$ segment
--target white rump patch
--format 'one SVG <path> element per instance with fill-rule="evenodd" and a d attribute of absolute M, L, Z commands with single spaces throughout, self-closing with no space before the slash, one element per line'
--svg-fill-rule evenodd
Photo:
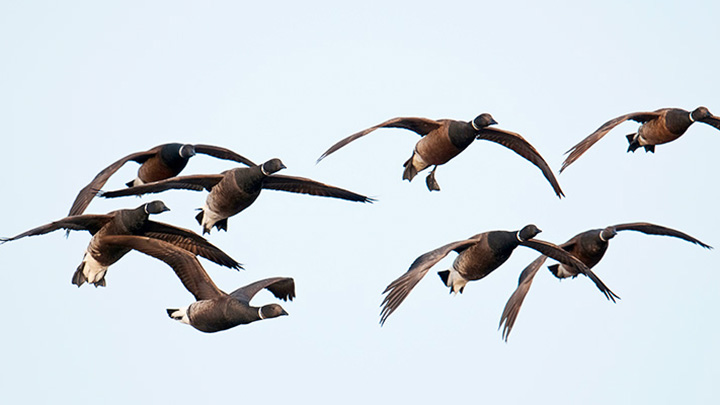
<path fill-rule="evenodd" d="M 91 254 L 86 250 L 83 260 L 85 264 L 83 268 L 83 274 L 87 280 L 88 283 L 95 283 L 103 280 L 107 271 L 108 267 L 101 264 L 93 258 Z"/>

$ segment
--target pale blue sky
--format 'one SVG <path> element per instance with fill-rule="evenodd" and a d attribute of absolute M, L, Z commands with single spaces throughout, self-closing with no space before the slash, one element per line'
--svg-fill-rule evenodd
<path fill-rule="evenodd" d="M 67 241 L 61 232 L 0 245 L 0 283 L 5 287 L 0 352 L 0 398 L 7 403 L 90 404 L 234 402 L 243 403 L 436 403 L 440 402 L 566 404 L 709 403 L 717 401 L 720 353 L 718 253 L 670 238 L 620 232 L 595 272 L 622 300 L 609 303 L 586 278 L 559 281 L 543 270 L 538 274 L 507 344 L 496 328 L 503 306 L 515 287 L 519 273 L 537 254 L 520 247 L 505 265 L 485 279 L 469 284 L 463 295 L 451 296 L 434 273 L 451 265 L 454 253 L 435 267 L 381 329 L 378 324 L 382 290 L 424 252 L 480 232 L 537 224 L 544 232 L 537 237 L 560 244 L 580 231 L 624 222 L 647 221 L 677 228 L 719 248 L 716 182 L 720 133 L 707 125 L 695 125 L 677 142 L 657 147 L 655 154 L 627 154 L 625 135 L 637 127 L 627 122 L 608 135 L 558 178 L 567 198 L 559 201 L 537 169 L 502 146 L 480 141 L 436 172 L 441 193 L 428 193 L 422 173 L 412 184 L 401 180 L 403 166 L 418 136 L 403 130 L 379 130 L 315 165 L 316 157 L 340 138 L 395 116 L 468 119 L 489 111 L 502 128 L 522 133 L 558 172 L 565 151 L 610 118 L 626 113 L 672 106 L 691 109 L 703 104 L 720 116 L 717 2 L 604 1 L 589 5 L 582 2 L 364 2 L 341 6 L 336 2 L 93 2 L 0 2 L 0 131 L 7 150 L 0 164 L 4 185 L 1 236 L 10 236 L 65 216 L 77 192 L 102 168 L 124 155 L 170 141 L 223 145 L 258 162 L 279 156 L 288 167 L 283 174 L 309 177 L 378 198 L 371 206 L 267 190 L 250 209 L 229 220 L 229 233 L 213 233 L 208 238 L 247 267 L 239 274 L 202 260 L 212 278 L 226 292 L 266 276 L 293 276 L 298 299 L 282 305 L 291 315 L 208 335 L 170 320 L 164 311 L 193 301 L 167 265 L 135 252 L 110 268 L 107 288 L 76 287 L 69 283 L 90 236 L 76 231 Z M 202 206 L 206 194 L 175 190 L 159 195 L 172 210 L 155 219 L 199 231 L 193 209 Z M 192 160 L 184 173 L 216 173 L 234 165 L 200 155 Z M 141 204 L 146 199 L 93 200 L 87 212 L 100 213 Z M 137 165 L 127 164 L 105 186 L 116 189 L 135 176 Z M 277 302 L 265 291 L 252 303 Z"/>

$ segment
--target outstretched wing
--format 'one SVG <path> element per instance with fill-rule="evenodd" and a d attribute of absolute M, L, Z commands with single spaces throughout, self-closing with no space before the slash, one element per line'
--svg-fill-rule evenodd
<path fill-rule="evenodd" d="M 507 302 L 502 314 L 498 329 L 503 326 L 502 337 L 506 342 L 513 327 L 522 304 L 528 292 L 534 278 L 538 271 L 547 259 L 547 256 L 541 255 L 524 269 L 520 276 L 518 286 Z"/>
<path fill-rule="evenodd" d="M 223 251 L 207 241 L 206 239 L 192 231 L 167 224 L 153 221 L 147 221 L 140 232 L 141 235 L 162 240 L 184 249 L 192 253 L 203 257 L 220 265 L 231 268 L 238 269 L 242 269 L 242 266 Z"/>
<path fill-rule="evenodd" d="M 59 229 L 74 230 L 87 230 L 93 235 L 106 224 L 113 219 L 113 215 L 81 215 L 77 216 L 70 216 L 35 228 L 10 238 L 0 238 L 0 243 L 4 243 L 9 241 L 13 241 L 24 237 L 42 235 Z"/>
<path fill-rule="evenodd" d="M 636 222 L 638 223 L 630 223 L 615 225 L 612 227 L 617 231 L 635 231 L 645 233 L 645 234 L 669 236 L 679 238 L 698 245 L 708 249 L 712 249 L 712 246 L 708 245 L 693 237 L 680 231 L 662 226 L 650 223 Z"/>
<path fill-rule="evenodd" d="M 589 277 L 606 297 L 609 300 L 615 302 L 615 298 L 620 298 L 608 288 L 584 263 L 560 247 L 548 242 L 536 239 L 531 239 L 520 243 L 520 244 L 534 249 L 547 256 L 569 266 L 576 268 L 579 272 L 584 274 Z"/>
<path fill-rule="evenodd" d="M 389 284 L 383 292 L 383 294 L 388 294 L 383 298 L 380 323 L 382 326 L 389 316 L 395 311 L 421 279 L 425 276 L 429 269 L 446 256 L 452 251 L 461 251 L 478 242 L 478 237 L 474 237 L 469 239 L 450 243 L 420 256 L 413 262 L 407 272 Z"/>
<path fill-rule="evenodd" d="M 263 188 L 319 196 L 337 198 L 352 201 L 370 203 L 374 201 L 372 198 L 343 189 L 306 178 L 280 175 L 273 175 L 263 179 Z"/>
<path fill-rule="evenodd" d="M 632 120 L 642 123 L 652 120 L 661 116 L 663 110 L 659 110 L 654 112 L 637 112 L 626 114 L 610 120 L 603 124 L 594 132 L 567 151 L 568 156 L 563 163 L 560 172 L 561 172 L 576 160 L 589 149 L 592 145 L 598 141 L 616 126 L 628 120 Z"/>
<path fill-rule="evenodd" d="M 145 254 L 163 261 L 173 269 L 187 290 L 195 296 L 196 300 L 204 300 L 217 298 L 226 295 L 214 283 L 200 264 L 195 255 L 186 250 L 164 241 L 148 237 L 129 235 L 117 235 L 103 238 L 104 243 L 123 246 L 137 250 Z"/>
<path fill-rule="evenodd" d="M 250 300 L 260 291 L 265 288 L 269 290 L 276 298 L 286 301 L 288 300 L 292 301 L 295 296 L 295 290 L 294 279 L 287 277 L 273 277 L 254 282 L 246 286 L 237 289 L 230 294 L 232 297 L 249 305 Z"/>
<path fill-rule="evenodd" d="M 255 163 L 231 150 L 221 147 L 212 145 L 196 144 L 194 147 L 196 153 L 204 154 L 212 156 L 220 159 L 229 160 L 235 161 L 251 167 L 256 165 Z"/>
<path fill-rule="evenodd" d="M 111 198 L 134 195 L 141 195 L 151 193 L 157 193 L 172 189 L 183 189 L 196 191 L 209 190 L 221 181 L 224 176 L 220 174 L 215 175 L 201 175 L 181 176 L 135 186 L 117 190 L 102 192 L 99 195 L 104 198 Z"/>
<path fill-rule="evenodd" d="M 107 167 L 97 174 L 93 180 L 79 192 L 69 212 L 68 216 L 79 215 L 83 213 L 94 197 L 112 175 L 123 166 L 126 162 L 131 161 L 142 163 L 149 158 L 157 153 L 164 145 L 160 145 L 147 151 L 133 153 L 118 160 Z"/>
<path fill-rule="evenodd" d="M 437 121 L 425 118 L 413 117 L 398 117 L 386 121 L 382 123 L 358 132 L 343 139 L 338 142 L 325 151 L 317 161 L 318 162 L 337 150 L 353 141 L 370 133 L 380 128 L 401 128 L 410 130 L 422 136 L 426 135 L 433 130 L 438 129 L 443 123 Z"/>
<path fill-rule="evenodd" d="M 550 183 L 556 194 L 560 198 L 564 196 L 559 184 L 548 164 L 534 147 L 520 135 L 516 133 L 496 128 L 486 127 L 477 135 L 477 139 L 483 139 L 498 143 L 512 150 L 516 153 L 532 163 L 541 170 L 544 176 Z"/>

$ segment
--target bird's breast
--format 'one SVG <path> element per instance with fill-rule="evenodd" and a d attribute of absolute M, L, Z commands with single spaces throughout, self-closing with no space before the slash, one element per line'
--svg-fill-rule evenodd
<path fill-rule="evenodd" d="M 440 165 L 447 162 L 460 153 L 464 149 L 460 149 L 452 143 L 448 135 L 447 131 L 438 130 L 432 132 L 418 141 L 415 148 L 415 152 L 421 156 L 423 160 L 429 165 Z"/>

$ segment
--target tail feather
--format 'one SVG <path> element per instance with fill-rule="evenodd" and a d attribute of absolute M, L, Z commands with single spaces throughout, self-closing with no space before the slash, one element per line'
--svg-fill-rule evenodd
<path fill-rule="evenodd" d="M 404 164 L 405 169 L 403 173 L 403 180 L 413 181 L 411 180 L 416 176 L 418 172 L 414 166 L 413 163 L 413 157 L 409 158 Z"/>
<path fill-rule="evenodd" d="M 83 275 L 83 270 L 85 265 L 85 261 L 82 261 L 76 270 L 72 277 L 72 284 L 77 285 L 78 288 L 86 282 L 87 280 L 84 274 Z"/>
<path fill-rule="evenodd" d="M 202 223 L 204 216 L 204 212 L 200 207 L 199 211 L 200 210 L 198 214 L 196 215 L 195 219 L 197 220 L 198 224 L 202 225 Z"/>
<path fill-rule="evenodd" d="M 554 264 L 549 266 L 548 267 L 548 268 L 554 276 L 558 278 L 563 278 L 559 276 L 559 264 Z"/>
<path fill-rule="evenodd" d="M 226 231 L 227 233 L 227 227 L 228 219 L 226 218 L 215 223 L 215 225 L 216 229 Z"/>
<path fill-rule="evenodd" d="M 443 282 L 446 286 L 450 287 L 450 285 L 448 285 L 449 274 L 450 272 L 449 270 L 445 270 L 443 271 L 439 271 L 438 274 Z"/>
<path fill-rule="evenodd" d="M 632 133 L 634 134 L 630 134 L 626 135 L 627 141 L 628 139 L 629 145 L 627 151 L 628 152 L 633 152 L 640 147 L 640 145 L 638 141 L 636 135 L 638 134 Z"/>

